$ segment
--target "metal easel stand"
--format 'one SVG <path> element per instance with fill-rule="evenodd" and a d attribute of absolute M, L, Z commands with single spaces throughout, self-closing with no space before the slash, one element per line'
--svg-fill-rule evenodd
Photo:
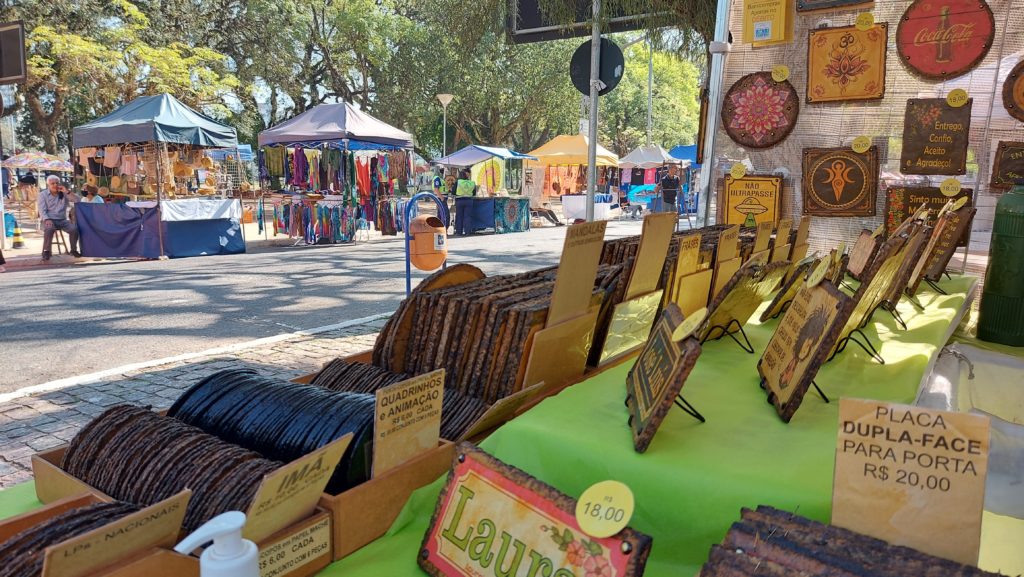
<path fill-rule="evenodd" d="M 815 390 L 825 403 L 830 403 L 830 400 L 825 394 L 816 382 L 816 381 L 812 380 L 811 383 Z"/>
<path fill-rule="evenodd" d="M 700 413 L 679 393 L 674 401 L 675 405 L 691 416 L 693 417 L 702 423 L 706 422 L 705 417 Z"/>
<path fill-rule="evenodd" d="M 891 314 L 903 331 L 907 330 L 907 325 L 903 318 L 901 314 L 895 306 L 891 306 L 883 303 L 880 308 L 882 308 Z"/>
<path fill-rule="evenodd" d="M 410 231 L 411 212 L 412 208 L 422 199 L 428 199 L 433 200 L 438 209 L 438 216 L 444 222 L 448 222 L 448 212 L 447 205 L 431 192 L 420 192 L 411 197 L 406 205 L 404 214 L 405 254 L 406 276 L 406 296 L 408 297 L 411 293 L 411 269 L 410 246 L 412 239 Z M 447 268 L 447 258 L 442 264 L 442 269 Z"/>
<path fill-rule="evenodd" d="M 871 356 L 872 359 L 883 365 L 886 363 L 868 337 L 860 328 L 852 330 L 849 335 L 840 340 L 834 352 L 826 361 L 830 361 L 840 353 L 843 352 L 850 341 L 855 343 Z M 855 337 L 855 334 L 859 334 L 863 341 Z"/>
<path fill-rule="evenodd" d="M 929 279 L 925 278 L 924 282 L 935 291 L 940 294 L 945 296 L 949 294 L 941 288 L 937 283 Z M 945 274 L 951 279 L 947 273 L 943 273 Z"/>
<path fill-rule="evenodd" d="M 723 327 L 718 325 L 714 326 L 709 329 L 705 338 L 701 340 L 702 344 L 709 340 L 718 340 L 727 335 L 733 340 L 745 351 L 750 354 L 754 354 L 754 349 L 748 338 L 742 325 L 735 319 L 731 319 L 729 323 Z M 729 332 L 729 329 L 735 324 L 743 338 L 743 342 L 736 338 L 734 333 Z M 716 329 L 720 330 L 721 334 L 712 339 L 710 336 Z"/>
<path fill-rule="evenodd" d="M 785 301 L 780 308 L 778 312 L 774 315 L 769 318 L 771 319 L 775 319 L 779 317 L 785 313 L 789 308 L 793 301 L 792 298 L 791 300 Z"/>

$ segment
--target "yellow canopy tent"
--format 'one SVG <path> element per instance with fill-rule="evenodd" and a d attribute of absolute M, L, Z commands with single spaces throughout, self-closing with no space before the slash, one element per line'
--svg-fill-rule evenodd
<path fill-rule="evenodd" d="M 588 138 L 580 133 L 575 135 L 560 135 L 543 145 L 527 154 L 537 157 L 537 161 L 528 161 L 526 166 L 571 165 L 586 165 L 588 161 Z M 598 166 L 609 166 L 614 167 L 618 166 L 618 156 L 598 144 L 596 162 Z"/>

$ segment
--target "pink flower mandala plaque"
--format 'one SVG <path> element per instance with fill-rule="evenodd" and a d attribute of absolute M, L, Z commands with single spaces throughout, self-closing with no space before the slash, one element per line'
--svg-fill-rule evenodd
<path fill-rule="evenodd" d="M 768 72 L 758 72 L 743 77 L 730 88 L 724 99 L 722 115 L 723 123 L 726 132 L 733 141 L 745 147 L 757 149 L 769 148 L 776 145 L 786 138 L 794 128 L 799 111 L 799 98 L 794 88 L 788 81 L 776 82 Z"/>

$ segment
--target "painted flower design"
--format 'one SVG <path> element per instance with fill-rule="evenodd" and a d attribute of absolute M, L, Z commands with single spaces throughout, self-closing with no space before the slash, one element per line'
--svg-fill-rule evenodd
<path fill-rule="evenodd" d="M 583 565 L 588 555 L 585 547 L 579 541 L 575 541 L 569 544 L 566 552 L 568 561 L 570 564 L 578 567 Z"/>
<path fill-rule="evenodd" d="M 742 131 L 748 134 L 756 144 L 761 144 L 773 131 L 789 126 L 789 121 L 786 117 L 786 103 L 790 95 L 784 87 L 772 84 L 759 75 L 745 90 L 738 91 L 731 96 L 731 103 L 735 112 L 730 123 L 730 128 Z"/>
<path fill-rule="evenodd" d="M 613 577 L 614 573 L 610 563 L 605 557 L 599 556 L 590 556 L 583 565 L 585 572 L 585 577 Z"/>
<path fill-rule="evenodd" d="M 869 62 L 860 56 L 864 51 L 863 45 L 857 43 L 852 35 L 846 34 L 837 43 L 833 44 L 832 49 L 829 54 L 829 60 L 823 72 L 826 77 L 831 79 L 832 83 L 839 86 L 841 94 L 845 94 L 847 87 L 854 82 L 870 68 Z"/>

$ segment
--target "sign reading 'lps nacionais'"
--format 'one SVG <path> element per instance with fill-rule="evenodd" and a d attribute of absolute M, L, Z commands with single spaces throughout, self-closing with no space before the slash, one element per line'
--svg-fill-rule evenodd
<path fill-rule="evenodd" d="M 585 535 L 576 519 L 576 500 L 467 443 L 458 446 L 455 463 L 440 497 L 418 557 L 419 567 L 434 577 L 477 577 L 486 576 L 543 577 L 582 577 L 591 576 L 638 577 L 642 574 L 653 539 L 627 527 L 610 537 L 601 538 Z"/>

